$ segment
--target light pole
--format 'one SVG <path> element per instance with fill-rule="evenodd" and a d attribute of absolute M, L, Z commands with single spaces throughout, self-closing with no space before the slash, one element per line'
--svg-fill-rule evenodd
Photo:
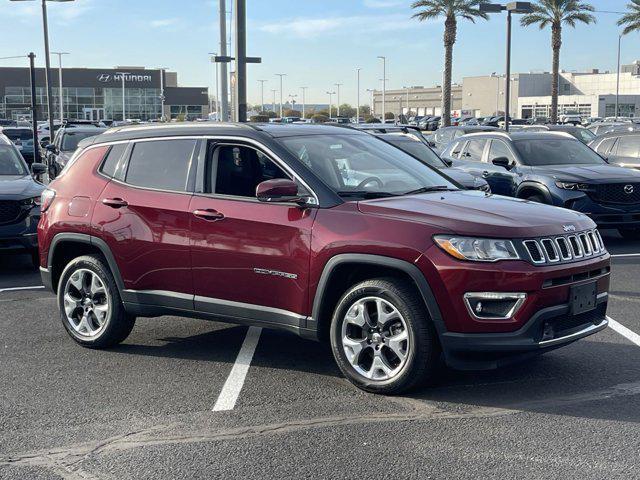
<path fill-rule="evenodd" d="M 302 118 L 304 121 L 305 117 L 306 97 L 306 90 L 309 88 L 305 86 L 301 87 L 300 88 L 302 92 Z"/>
<path fill-rule="evenodd" d="M 42 8 L 43 30 L 44 36 L 45 58 L 45 73 L 47 96 L 47 104 L 50 133 L 50 141 L 53 142 L 54 129 L 53 108 L 51 81 L 51 68 L 50 61 L 49 38 L 48 31 L 47 10 L 46 3 L 47 1 L 66 2 L 75 1 L 73 0 L 41 0 Z M 13 1 L 33 1 L 31 0 L 10 0 Z"/>
<path fill-rule="evenodd" d="M 326 93 L 329 95 L 329 119 L 332 119 L 332 96 L 336 93 L 334 92 L 327 91 Z"/>
<path fill-rule="evenodd" d="M 511 68 L 511 36 L 512 14 L 522 14 L 531 13 L 533 9 L 530 2 L 510 2 L 505 5 L 486 3 L 479 4 L 479 11 L 487 13 L 499 13 L 506 9 L 507 13 L 507 29 L 506 52 L 505 103 L 505 131 L 509 131 L 510 90 Z"/>
<path fill-rule="evenodd" d="M 276 94 L 277 90 L 275 89 L 273 89 L 271 90 L 273 98 L 272 99 L 272 110 L 275 114 L 276 110 L 276 106 L 275 108 L 276 100 Z"/>
<path fill-rule="evenodd" d="M 340 115 L 340 86 L 344 85 L 340 83 L 336 83 L 334 84 L 337 88 L 337 116 L 339 119 Z"/>
<path fill-rule="evenodd" d="M 163 122 L 165 121 L 165 75 L 166 67 L 159 67 L 158 69 L 160 72 L 160 92 L 161 108 L 161 112 L 160 121 Z"/>
<path fill-rule="evenodd" d="M 382 121 L 384 124 L 385 120 L 386 110 L 386 56 L 378 56 L 377 58 L 382 60 L 383 66 L 382 89 Z"/>
<path fill-rule="evenodd" d="M 215 87 L 214 102 L 217 120 L 218 122 L 222 121 L 221 119 L 220 108 L 219 85 L 219 81 L 218 62 L 215 61 L 215 57 L 217 56 L 217 52 L 209 52 L 208 55 L 211 55 L 210 60 L 215 66 Z"/>
<path fill-rule="evenodd" d="M 58 78 L 59 82 L 59 91 L 60 119 L 61 124 L 64 118 L 64 103 L 62 79 L 63 77 L 62 72 L 62 55 L 69 55 L 69 52 L 50 52 L 53 54 L 58 56 L 59 64 Z"/>
<path fill-rule="evenodd" d="M 277 75 L 280 79 L 280 118 L 282 118 L 283 114 L 283 77 L 287 75 L 288 74 L 281 73 L 279 74 L 275 74 L 276 77 Z"/>
<path fill-rule="evenodd" d="M 407 116 L 411 115 L 410 114 L 409 98 L 410 92 L 411 87 L 407 86 L 402 87 L 405 89 L 406 97 L 406 102 Z"/>
<path fill-rule="evenodd" d="M 360 72 L 363 68 L 356 68 L 357 84 L 357 90 L 356 94 L 357 98 L 356 119 L 356 123 L 360 123 Z"/>
<path fill-rule="evenodd" d="M 127 121 L 126 120 L 126 114 L 125 116 L 126 110 L 125 88 L 125 76 L 131 74 L 128 72 L 116 72 L 117 74 L 121 76 L 122 88 L 122 102 L 123 118 L 123 122 Z"/>
<path fill-rule="evenodd" d="M 258 82 L 260 82 L 261 86 L 261 110 L 262 108 L 261 114 L 265 111 L 264 100 L 264 83 L 268 81 L 268 80 L 263 79 L 259 79 Z"/>
<path fill-rule="evenodd" d="M 617 68 L 616 89 L 615 112 L 615 121 L 619 120 L 618 119 L 619 111 L 619 96 L 620 74 L 620 64 L 621 46 L 621 42 L 622 34 L 619 35 L 617 58 Z"/>
<path fill-rule="evenodd" d="M 375 89 L 367 89 L 366 91 L 370 93 L 371 98 L 370 103 L 370 116 L 374 116 L 375 112 L 374 95 Z"/>
<path fill-rule="evenodd" d="M 295 106 L 295 97 L 296 99 L 298 95 L 292 94 L 291 93 L 288 97 L 291 105 L 291 110 L 294 110 Z"/>

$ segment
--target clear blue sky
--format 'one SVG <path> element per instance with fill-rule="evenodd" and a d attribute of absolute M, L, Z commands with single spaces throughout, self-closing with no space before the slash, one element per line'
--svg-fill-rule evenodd
<path fill-rule="evenodd" d="M 411 18 L 410 0 L 247 0 L 249 38 L 248 54 L 263 57 L 263 65 L 249 65 L 249 102 L 259 103 L 259 78 L 269 79 L 265 89 L 266 102 L 271 100 L 270 90 L 279 86 L 275 73 L 286 73 L 284 94 L 300 94 L 299 86 L 308 86 L 307 102 L 327 103 L 326 91 L 341 83 L 342 101 L 355 103 L 355 66 L 362 67 L 363 104 L 367 99 L 366 88 L 379 88 L 382 71 L 377 55 L 387 55 L 389 89 L 410 85 L 433 85 L 439 82 L 443 64 L 442 21 L 421 23 Z M 163 66 L 177 71 L 182 86 L 213 86 L 213 67 L 208 61 L 207 52 L 218 50 L 217 0 L 77 0 L 73 3 L 49 3 L 51 48 L 71 52 L 65 59 L 66 66 L 85 67 L 112 67 L 118 65 Z M 454 81 L 463 77 L 504 71 L 505 16 L 495 15 L 488 21 L 460 22 L 454 54 Z M 564 29 L 561 68 L 568 70 L 592 68 L 615 70 L 618 27 L 614 24 L 619 15 L 597 12 L 598 24 Z M 32 49 L 39 56 L 38 63 L 44 65 L 39 2 L 15 2 L 0 0 L 0 17 L 3 21 L 0 57 L 23 54 Z M 550 70 L 550 32 L 531 27 L 524 29 L 514 22 L 512 71 Z M 634 34 L 623 39 L 622 62 L 627 63 L 640 58 L 640 34 Z M 627 0 L 589 0 L 597 10 L 624 11 Z M 0 61 L 0 65 L 21 65 L 20 60 Z M 234 1 L 226 0 L 229 9 Z"/>

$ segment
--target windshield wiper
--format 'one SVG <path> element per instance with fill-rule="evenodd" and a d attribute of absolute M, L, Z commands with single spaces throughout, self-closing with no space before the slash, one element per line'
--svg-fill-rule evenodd
<path fill-rule="evenodd" d="M 354 190 L 355 191 L 338 191 L 337 194 L 342 197 L 361 197 L 367 199 L 390 197 L 399 195 L 389 192 L 362 191 L 358 191 Z"/>
<path fill-rule="evenodd" d="M 432 192 L 453 191 L 457 191 L 458 189 L 442 185 L 437 185 L 435 186 L 423 187 L 405 193 L 402 195 L 412 195 L 416 194 Z"/>

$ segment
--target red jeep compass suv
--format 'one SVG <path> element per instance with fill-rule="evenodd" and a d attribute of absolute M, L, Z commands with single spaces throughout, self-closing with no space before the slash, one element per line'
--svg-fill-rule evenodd
<path fill-rule="evenodd" d="M 465 369 L 486 369 L 561 346 L 606 328 L 610 259 L 593 221 L 579 212 L 462 189 L 446 176 L 380 139 L 355 130 L 319 125 L 264 125 L 198 124 L 184 125 L 121 127 L 82 142 L 75 155 L 43 194 L 38 235 L 43 281 L 57 294 L 62 323 L 74 341 L 88 347 L 108 347 L 126 339 L 136 318 L 171 314 L 289 330 L 304 337 L 329 341 L 340 370 L 357 386 L 373 393 L 399 393 L 430 378 L 441 352 L 449 366 Z"/>

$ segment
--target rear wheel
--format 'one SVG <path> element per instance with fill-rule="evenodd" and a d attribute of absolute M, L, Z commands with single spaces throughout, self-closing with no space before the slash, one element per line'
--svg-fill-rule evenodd
<path fill-rule="evenodd" d="M 406 281 L 392 278 L 380 278 L 361 282 L 347 291 L 338 303 L 331 324 L 331 346 L 338 366 L 351 383 L 368 392 L 387 394 L 399 394 L 428 381 L 436 371 L 440 350 L 436 334 L 421 297 L 412 284 Z"/>
<path fill-rule="evenodd" d="M 618 229 L 619 232 L 622 237 L 629 240 L 640 240 L 640 229 Z"/>
<path fill-rule="evenodd" d="M 62 323 L 69 334 L 76 342 L 86 347 L 99 348 L 106 348 L 122 342 L 130 334 L 135 322 L 135 318 L 125 312 L 115 280 L 104 260 L 98 255 L 87 255 L 72 260 L 67 266 L 63 272 L 58 285 L 57 295 Z"/>

